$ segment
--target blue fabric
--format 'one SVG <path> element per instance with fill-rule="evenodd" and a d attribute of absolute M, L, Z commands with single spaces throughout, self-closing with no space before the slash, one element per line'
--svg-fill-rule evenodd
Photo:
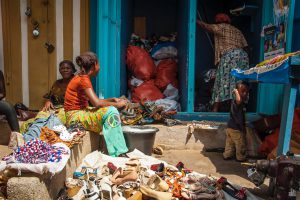
<path fill-rule="evenodd" d="M 52 114 L 47 118 L 41 118 L 37 119 L 28 127 L 28 131 L 24 133 L 24 139 L 26 143 L 28 141 L 35 138 L 39 138 L 41 132 L 41 128 L 45 126 L 46 126 L 50 129 L 51 129 L 55 126 L 59 125 L 63 125 L 63 123 L 53 114 Z"/>
<path fill-rule="evenodd" d="M 258 81 L 264 83 L 271 83 L 288 84 L 289 82 L 289 65 L 288 60 L 286 60 L 279 66 L 278 67 L 270 66 L 271 70 L 268 71 L 268 67 L 263 66 L 261 67 L 256 68 L 252 68 L 248 70 L 244 70 L 234 69 L 231 71 L 231 75 L 235 76 L 236 78 L 251 81 Z M 263 69 L 266 69 L 266 72 L 262 72 Z"/>
<path fill-rule="evenodd" d="M 162 42 L 158 44 L 153 47 L 151 51 L 151 55 L 155 54 L 155 53 L 161 49 L 162 47 L 166 47 L 171 46 L 176 48 L 176 43 L 174 42 Z"/>

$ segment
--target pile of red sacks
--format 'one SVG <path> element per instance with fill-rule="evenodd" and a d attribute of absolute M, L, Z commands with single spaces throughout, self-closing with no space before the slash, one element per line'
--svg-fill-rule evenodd
<path fill-rule="evenodd" d="M 147 51 L 137 46 L 129 45 L 127 49 L 127 55 L 126 62 L 128 69 L 132 75 L 129 81 L 129 87 L 132 93 L 132 102 L 153 101 L 164 98 L 163 92 L 170 83 L 173 87 L 178 88 L 177 73 L 177 64 L 176 60 L 172 59 L 166 59 L 160 60 L 156 67 L 153 60 Z M 130 84 L 130 83 L 133 78 L 141 80 L 141 84 L 136 85 Z"/>

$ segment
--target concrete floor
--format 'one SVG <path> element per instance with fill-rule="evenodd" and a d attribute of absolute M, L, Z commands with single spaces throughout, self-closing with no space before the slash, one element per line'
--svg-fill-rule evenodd
<path fill-rule="evenodd" d="M 219 177 L 224 176 L 232 183 L 246 188 L 255 195 L 268 200 L 268 179 L 265 180 L 264 184 L 257 188 L 247 177 L 247 167 L 242 166 L 241 163 L 234 160 L 223 160 L 222 153 L 212 152 L 205 152 L 205 148 L 217 148 L 225 146 L 225 139 L 224 126 L 221 125 L 218 130 L 196 130 L 193 135 L 189 138 L 187 134 L 187 126 L 183 125 L 170 127 L 159 125 L 153 125 L 161 130 L 156 135 L 155 146 L 161 146 L 166 149 L 162 155 L 152 155 L 155 157 L 175 166 L 180 161 L 184 163 L 185 167 L 193 170 L 199 173 L 206 174 L 210 174 L 213 176 Z"/>

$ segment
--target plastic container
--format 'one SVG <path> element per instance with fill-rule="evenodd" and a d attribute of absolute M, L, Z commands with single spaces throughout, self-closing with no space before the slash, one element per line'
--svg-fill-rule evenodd
<path fill-rule="evenodd" d="M 134 151 L 132 150 L 137 149 L 141 151 L 147 155 L 151 155 L 153 146 L 154 144 L 156 133 L 159 129 L 154 127 L 148 126 L 123 126 L 122 128 L 127 146 L 129 150 L 130 151 Z"/>

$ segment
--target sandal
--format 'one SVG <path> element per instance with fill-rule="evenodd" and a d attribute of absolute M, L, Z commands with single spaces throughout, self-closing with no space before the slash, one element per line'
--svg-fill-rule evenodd
<path fill-rule="evenodd" d="M 151 189 L 159 191 L 164 191 L 162 192 L 168 191 L 169 187 L 169 185 L 156 174 L 155 174 L 151 176 L 148 181 L 147 184 Z"/>
<path fill-rule="evenodd" d="M 86 188 L 86 186 L 84 181 L 81 183 L 79 183 L 83 185 L 71 185 L 75 183 L 76 182 L 72 181 L 77 179 L 73 179 L 71 182 L 65 183 L 67 188 L 67 193 L 68 197 L 69 197 L 74 200 L 80 200 L 84 198 L 84 191 Z"/>
<path fill-rule="evenodd" d="M 121 116 L 121 120 L 123 125 L 135 125 L 144 117 L 140 114 L 138 114 L 133 118 L 128 118 L 128 117 L 123 115 Z"/>
<path fill-rule="evenodd" d="M 83 166 L 79 172 L 77 171 L 74 172 L 73 175 L 74 178 L 84 180 L 86 179 L 87 171 L 87 167 L 85 167 Z"/>
<path fill-rule="evenodd" d="M 90 200 L 98 200 L 102 199 L 100 197 L 100 189 L 96 183 L 96 181 L 94 177 L 90 177 L 87 182 L 86 188 L 83 190 L 84 196 L 85 199 Z"/>
<path fill-rule="evenodd" d="M 101 194 L 101 199 L 106 199 L 113 200 L 112 195 L 112 188 L 111 186 L 112 184 L 108 177 L 103 177 L 100 181 Z"/>
<path fill-rule="evenodd" d="M 120 185 L 128 181 L 136 181 L 138 179 L 138 175 L 136 171 L 135 170 L 131 171 L 123 171 L 123 169 L 122 168 L 118 168 L 115 172 L 110 179 L 110 180 L 113 184 Z"/>
<path fill-rule="evenodd" d="M 140 186 L 140 191 L 145 195 L 149 197 L 156 198 L 154 199 L 161 200 L 171 200 L 172 198 L 172 193 L 168 192 L 166 192 L 156 191 L 143 185 Z"/>

